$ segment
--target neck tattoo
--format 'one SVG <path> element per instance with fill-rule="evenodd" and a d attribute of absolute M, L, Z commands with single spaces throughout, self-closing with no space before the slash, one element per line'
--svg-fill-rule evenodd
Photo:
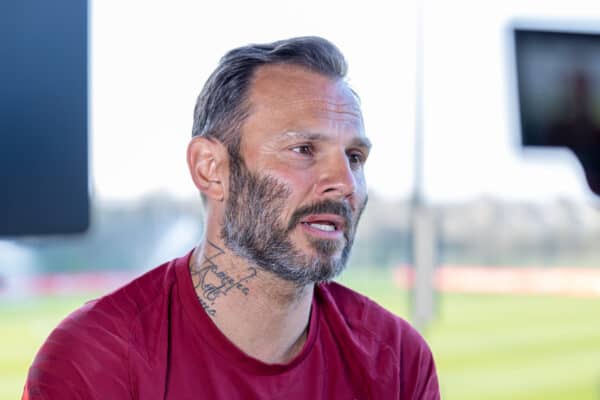
<path fill-rule="evenodd" d="M 239 276 L 233 276 L 218 264 L 219 258 L 226 252 L 212 242 L 207 241 L 207 245 L 204 250 L 204 260 L 200 263 L 194 263 L 191 270 L 192 280 L 197 281 L 194 286 L 199 300 L 203 308 L 209 316 L 215 317 L 217 313 L 215 306 L 215 302 L 220 298 L 228 295 L 231 291 L 235 291 L 245 296 L 249 296 L 250 288 L 245 284 L 257 276 L 257 269 L 254 267 L 248 267 L 243 275 Z"/>

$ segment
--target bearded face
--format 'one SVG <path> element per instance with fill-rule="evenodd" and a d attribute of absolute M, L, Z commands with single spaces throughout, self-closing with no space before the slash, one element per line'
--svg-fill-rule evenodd
<path fill-rule="evenodd" d="M 287 201 L 291 194 L 291 189 L 271 176 L 250 172 L 240 157 L 232 158 L 230 166 L 230 193 L 226 203 L 225 214 L 221 234 L 224 244 L 237 255 L 285 280 L 292 282 L 299 286 L 330 280 L 339 274 L 345 266 L 352 246 L 356 227 L 366 201 L 354 213 L 346 202 L 341 201 L 325 200 L 299 207 L 293 211 L 288 221 L 283 221 L 282 217 L 286 211 Z M 292 233 L 306 216 L 324 213 L 333 214 L 344 219 L 343 240 L 337 240 L 309 237 L 310 251 L 302 250 L 293 242 Z"/>

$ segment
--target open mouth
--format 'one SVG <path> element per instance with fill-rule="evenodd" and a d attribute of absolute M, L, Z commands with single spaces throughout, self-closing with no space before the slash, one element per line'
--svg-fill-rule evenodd
<path fill-rule="evenodd" d="M 307 224 L 311 227 L 315 229 L 321 230 L 325 232 L 332 232 L 337 230 L 337 229 L 335 225 L 328 222 L 320 222 L 308 223 L 304 223 Z"/>
<path fill-rule="evenodd" d="M 322 238 L 335 239 L 343 235 L 346 223 L 345 218 L 334 214 L 320 214 L 316 215 L 311 215 L 301 220 L 301 225 L 310 233 L 314 235 L 324 237 Z"/>

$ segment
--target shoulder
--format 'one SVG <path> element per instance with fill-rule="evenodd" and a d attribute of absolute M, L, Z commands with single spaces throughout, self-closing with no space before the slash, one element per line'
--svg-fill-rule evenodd
<path fill-rule="evenodd" d="M 407 340 L 413 341 L 415 335 L 420 336 L 408 322 L 392 313 L 369 298 L 341 284 L 333 282 L 318 286 L 322 296 L 332 303 L 336 310 L 338 311 L 350 328 L 364 335 L 370 336 L 377 340 L 392 344 L 397 343 L 401 340 L 403 336 L 407 336 Z"/>
<path fill-rule="evenodd" d="M 30 399 L 79 398 L 129 398 L 129 354 L 135 326 L 140 324 L 140 319 L 148 318 L 148 311 L 164 298 L 165 288 L 173 284 L 176 280 L 172 262 L 161 265 L 111 293 L 100 298 L 89 302 L 65 318 L 50 334 L 36 356 L 30 368 L 27 380 L 27 390 Z"/>
<path fill-rule="evenodd" d="M 382 361 L 394 363 L 394 369 L 399 379 L 401 394 L 401 398 L 416 399 L 439 399 L 439 387 L 435 365 L 431 351 L 427 343 L 420 333 L 405 320 L 395 315 L 367 297 L 338 283 L 334 282 L 320 285 L 318 291 L 325 303 L 331 303 L 323 307 L 333 309 L 347 327 L 348 334 L 353 336 L 353 341 L 358 343 L 365 350 L 365 354 L 375 355 L 379 354 Z"/>

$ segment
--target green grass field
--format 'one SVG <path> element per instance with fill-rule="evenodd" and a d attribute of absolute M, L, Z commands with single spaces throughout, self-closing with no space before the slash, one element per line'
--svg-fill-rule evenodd
<path fill-rule="evenodd" d="M 600 399 L 600 300 L 543 296 L 453 295 L 444 295 L 440 300 L 440 318 L 427 330 L 425 335 L 433 350 L 438 366 L 443 398 L 447 400 L 493 399 L 530 400 L 593 400 Z M 0 336 L 3 342 L 0 358 L 0 400 L 19 399 L 27 369 L 37 349 L 50 331 L 67 313 L 93 296 L 84 297 L 41 298 L 23 301 L 0 302 Z M 399 315 L 408 316 L 408 294 L 393 287 L 390 275 L 379 272 L 362 271 L 346 274 L 341 280 L 372 298 Z"/>

